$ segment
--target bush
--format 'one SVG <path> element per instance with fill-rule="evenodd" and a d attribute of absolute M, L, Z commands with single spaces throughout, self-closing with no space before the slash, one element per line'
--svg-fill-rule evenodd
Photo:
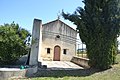
<path fill-rule="evenodd" d="M 27 54 L 27 52 L 28 48 L 24 42 L 26 38 L 30 33 L 26 30 L 22 28 L 20 28 L 18 24 L 15 24 L 14 22 L 10 24 L 5 24 L 0 26 L 0 64 L 7 65 L 5 64 L 9 65 L 7 64 L 12 64 L 17 60 L 23 55 Z"/>

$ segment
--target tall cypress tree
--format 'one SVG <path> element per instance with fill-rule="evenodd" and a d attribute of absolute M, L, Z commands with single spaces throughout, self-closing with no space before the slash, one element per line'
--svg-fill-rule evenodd
<path fill-rule="evenodd" d="M 92 67 L 100 69 L 106 69 L 110 67 L 115 61 L 115 57 L 117 52 L 117 38 L 119 34 L 120 30 L 120 0 L 84 0 L 83 3 L 85 4 L 84 8 L 78 7 L 74 13 L 72 14 L 68 14 L 70 13 L 65 14 L 63 11 L 62 14 L 64 18 L 69 20 L 75 24 L 76 26 L 77 24 L 77 29 L 79 33 L 79 35 L 83 43 L 84 42 L 86 45 L 88 58 L 90 59 L 89 64 Z"/>

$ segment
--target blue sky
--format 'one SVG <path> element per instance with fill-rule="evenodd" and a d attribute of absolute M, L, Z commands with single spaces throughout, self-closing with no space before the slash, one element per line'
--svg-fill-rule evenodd
<path fill-rule="evenodd" d="M 36 18 L 41 19 L 43 23 L 44 23 L 55 20 L 56 18 L 57 20 L 57 15 L 59 12 L 60 10 L 61 12 L 63 8 L 65 12 L 69 12 L 70 13 L 74 12 L 77 7 L 79 6 L 83 7 L 85 5 L 82 2 L 82 0 L 0 0 L 0 25 L 4 24 L 5 23 L 10 23 L 14 21 L 16 22 L 14 23 L 18 23 L 21 27 L 26 29 L 30 31 L 31 33 L 33 24 L 33 19 Z M 66 23 L 71 26 L 74 26 L 73 24 L 68 21 L 65 20 L 61 17 L 60 19 Z M 74 28 L 76 27 L 72 27 Z"/>

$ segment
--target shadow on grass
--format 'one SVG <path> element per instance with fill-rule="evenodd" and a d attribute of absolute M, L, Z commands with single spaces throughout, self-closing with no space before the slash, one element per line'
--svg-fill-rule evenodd
<path fill-rule="evenodd" d="M 100 70 L 95 69 L 91 68 L 89 69 L 85 69 L 71 70 L 73 69 L 69 70 L 46 70 L 48 69 L 44 70 L 46 69 L 42 70 L 38 70 L 38 72 L 31 77 L 29 78 L 43 77 L 55 77 L 55 78 L 68 76 L 69 78 L 69 76 L 72 77 L 72 76 L 75 77 L 79 77 L 83 76 L 83 77 L 91 75 L 97 72 L 100 72 Z"/>

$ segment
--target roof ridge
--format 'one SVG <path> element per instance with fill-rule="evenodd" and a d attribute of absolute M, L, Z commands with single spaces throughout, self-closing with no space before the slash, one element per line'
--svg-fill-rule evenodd
<path fill-rule="evenodd" d="M 41 25 L 43 26 L 53 22 L 59 21 L 66 25 L 70 28 L 74 30 L 75 31 L 77 31 L 70 26 L 61 20 L 60 19 L 56 19 L 56 20 L 51 21 Z"/>

